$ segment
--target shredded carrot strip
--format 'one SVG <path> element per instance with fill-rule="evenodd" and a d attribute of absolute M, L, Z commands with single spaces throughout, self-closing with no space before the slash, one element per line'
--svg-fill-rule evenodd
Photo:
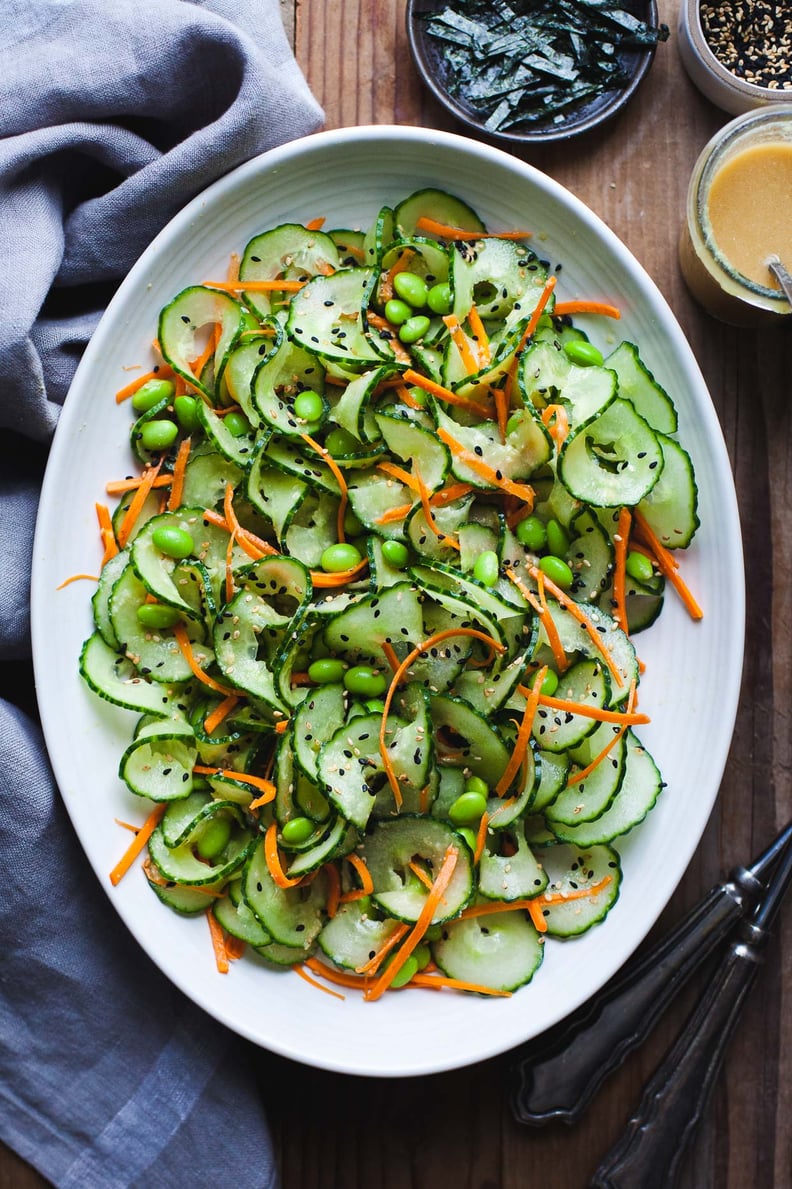
<path fill-rule="evenodd" d="M 474 851 L 474 863 L 478 863 L 483 853 L 486 840 L 487 832 L 490 820 L 490 816 L 485 812 L 481 817 L 476 835 L 476 843 Z"/>
<path fill-rule="evenodd" d="M 582 626 L 603 658 L 614 680 L 618 686 L 623 687 L 626 679 L 616 665 L 609 651 L 600 638 L 600 634 L 590 620 L 581 609 L 579 605 L 535 566 L 529 566 L 529 572 L 536 581 L 540 581 L 539 575 L 542 575 L 541 580 L 552 595 Z"/>
<path fill-rule="evenodd" d="M 340 901 L 341 888 L 339 871 L 337 866 L 334 862 L 329 862 L 323 867 L 328 885 L 326 908 L 327 914 L 330 919 L 334 918 L 337 913 Z"/>
<path fill-rule="evenodd" d="M 626 634 L 628 629 L 625 599 L 626 573 L 625 567 L 632 516 L 629 507 L 622 507 L 619 512 L 617 530 L 614 539 L 614 566 L 613 585 L 614 619 Z"/>
<path fill-rule="evenodd" d="M 422 988 L 437 989 L 444 987 L 485 995 L 501 997 L 511 997 L 512 992 L 452 978 L 437 974 L 429 974 L 425 971 L 415 974 L 408 985 Z"/>
<path fill-rule="evenodd" d="M 180 443 L 174 464 L 172 482 L 167 506 L 169 511 L 174 511 L 181 505 L 184 486 L 186 468 L 190 453 L 191 445 L 191 439 L 187 436 Z"/>
<path fill-rule="evenodd" d="M 385 332 L 396 359 L 401 362 L 409 364 L 411 361 L 411 355 L 398 338 L 394 326 L 384 318 L 368 310 L 366 316 L 368 323 L 377 330 Z"/>
<path fill-rule="evenodd" d="M 390 462 L 382 462 L 377 464 L 377 469 L 388 475 L 392 478 L 396 479 L 411 490 L 418 494 L 420 490 L 419 482 L 416 476 L 397 464 Z"/>
<path fill-rule="evenodd" d="M 557 276 L 553 274 L 547 278 L 537 303 L 522 334 L 507 374 L 505 389 L 510 401 L 515 381 L 520 358 L 525 347 L 535 332 L 537 325 L 554 290 L 557 282 Z"/>
<path fill-rule="evenodd" d="M 406 248 L 400 255 L 391 267 L 381 278 L 379 288 L 379 300 L 383 303 L 387 302 L 393 296 L 394 292 L 393 279 L 399 273 L 408 269 L 410 262 L 415 254 L 414 248 Z"/>
<path fill-rule="evenodd" d="M 391 668 L 392 672 L 394 672 L 398 669 L 399 665 L 398 657 L 392 645 L 389 641 L 386 640 L 382 642 L 381 648 Z"/>
<path fill-rule="evenodd" d="M 501 442 L 505 442 L 507 434 L 508 408 L 508 400 L 507 395 L 504 389 L 499 387 L 491 389 L 494 401 L 496 412 L 496 417 L 500 434 Z"/>
<path fill-rule="evenodd" d="M 647 544 L 653 555 L 654 560 L 658 568 L 672 585 L 679 595 L 692 618 L 697 619 L 703 618 L 703 611 L 685 583 L 678 573 L 678 564 L 672 553 L 658 538 L 644 516 L 638 509 L 634 509 L 633 518 L 642 538 Z"/>
<path fill-rule="evenodd" d="M 432 882 L 431 878 L 428 874 L 419 864 L 412 860 L 407 864 L 419 880 L 427 889 L 431 890 L 432 886 Z"/>
<path fill-rule="evenodd" d="M 345 542 L 344 521 L 348 500 L 348 485 L 341 469 L 336 461 L 327 449 L 307 434 L 301 432 L 300 437 L 317 453 L 321 456 L 332 472 L 339 486 L 341 494 L 337 516 L 337 533 L 339 542 Z"/>
<path fill-rule="evenodd" d="M 364 558 L 359 564 L 347 570 L 333 573 L 320 571 L 311 571 L 312 584 L 316 588 L 333 588 L 345 585 L 357 578 L 368 566 L 368 559 Z"/>
<path fill-rule="evenodd" d="M 433 514 L 428 490 L 419 473 L 416 471 L 420 499 L 428 527 L 441 543 L 445 545 L 460 551 L 461 547 L 457 540 L 444 533 L 437 524 Z"/>
<path fill-rule="evenodd" d="M 147 468 L 142 477 L 140 485 L 136 491 L 125 513 L 118 530 L 118 545 L 123 549 L 128 541 L 162 464 L 162 458 L 155 466 Z"/>
<path fill-rule="evenodd" d="M 100 539 L 104 549 L 104 553 L 101 563 L 101 569 L 114 556 L 120 551 L 116 539 L 109 510 L 106 505 L 96 503 L 95 507 L 100 533 Z"/>
<path fill-rule="evenodd" d="M 86 573 L 77 573 L 68 577 L 59 584 L 56 588 L 56 590 L 60 590 L 76 581 L 83 580 L 98 581 L 98 576 Z"/>
<path fill-rule="evenodd" d="M 200 681 L 216 691 L 226 696 L 237 693 L 236 691 L 216 681 L 204 672 L 196 658 L 185 627 L 183 623 L 177 623 L 172 629 L 179 648 L 194 676 Z"/>
<path fill-rule="evenodd" d="M 277 844 L 277 822 L 272 822 L 265 833 L 264 848 L 265 858 L 270 875 L 278 887 L 285 889 L 296 887 L 302 882 L 302 877 L 290 880 L 283 870 Z"/>
<path fill-rule="evenodd" d="M 229 768 L 200 765 L 195 765 L 192 770 L 197 775 L 223 777 L 249 785 L 262 792 L 268 803 L 274 799 L 277 791 L 274 783 L 268 779 Z"/>
<path fill-rule="evenodd" d="M 547 905 L 557 904 L 598 895 L 607 886 L 612 882 L 612 876 L 606 875 L 597 883 L 584 888 L 571 889 L 567 891 L 555 893 L 545 892 L 538 898 Z"/>
<path fill-rule="evenodd" d="M 477 240 L 487 238 L 494 238 L 520 240 L 532 237 L 533 232 L 517 230 L 498 232 L 489 232 L 466 229 L 451 226 L 426 216 L 421 216 L 416 222 L 416 230 L 423 230 L 445 239 L 456 240 Z"/>
<path fill-rule="evenodd" d="M 644 725 L 651 721 L 648 716 L 637 712 L 615 711 L 584 703 L 540 694 L 538 704 L 554 709 L 591 718 L 597 721 L 631 725 Z M 518 690 L 527 697 L 530 691 L 526 686 L 518 685 Z"/>
<path fill-rule="evenodd" d="M 548 430 L 558 450 L 567 438 L 569 431 L 569 424 L 567 412 L 563 405 L 555 404 L 549 404 L 542 410 L 541 419 Z"/>
<path fill-rule="evenodd" d="M 511 756 L 503 773 L 495 786 L 495 794 L 501 797 L 508 791 L 510 785 L 522 765 L 523 759 L 530 744 L 531 733 L 538 705 L 542 683 L 547 673 L 547 665 L 538 670 L 534 678 L 517 734 Z"/>
<path fill-rule="evenodd" d="M 471 375 L 479 371 L 480 365 L 473 351 L 472 345 L 458 320 L 454 314 L 443 315 L 442 320 L 448 329 L 452 340 L 458 351 L 467 372 Z"/>
<path fill-rule="evenodd" d="M 409 407 L 418 411 L 423 406 L 411 395 L 409 390 L 405 384 L 398 384 L 395 389 L 401 400 Z"/>
<path fill-rule="evenodd" d="M 446 403 L 457 406 L 482 419 L 492 420 L 494 415 L 491 409 L 486 406 L 467 399 L 459 395 L 452 390 L 409 368 L 403 374 L 403 378 L 407 383 L 423 389 Z"/>
<path fill-rule="evenodd" d="M 307 282 L 296 280 L 251 280 L 243 281 L 238 279 L 234 281 L 220 281 L 210 280 L 201 282 L 205 286 L 225 291 L 276 292 L 283 292 L 292 293 L 300 291 Z"/>
<path fill-rule="evenodd" d="M 498 471 L 486 464 L 478 455 L 467 449 L 441 425 L 436 431 L 438 436 L 463 463 L 478 474 L 493 486 L 497 487 L 521 499 L 532 507 L 534 502 L 535 494 L 532 488 L 526 484 L 519 483 L 500 475 Z"/>
<path fill-rule="evenodd" d="M 137 831 L 135 838 L 110 873 L 110 881 L 113 886 L 117 885 L 143 850 L 165 811 L 167 804 L 163 802 L 156 805 L 148 816 L 143 824 Z"/>
<path fill-rule="evenodd" d="M 281 734 L 285 733 L 288 729 L 289 725 L 289 719 L 283 719 L 276 723 L 274 728 L 276 733 Z"/>
<path fill-rule="evenodd" d="M 234 532 L 238 544 L 252 560 L 258 560 L 265 556 L 277 555 L 279 551 L 273 546 L 241 526 L 234 515 L 233 524 L 229 524 L 228 520 L 212 509 L 203 509 L 203 519 L 225 530 L 230 533 Z"/>
<path fill-rule="evenodd" d="M 346 861 L 351 865 L 358 875 L 361 882 L 358 898 L 372 893 L 374 889 L 373 879 L 363 858 L 352 852 L 344 857 Z M 342 901 L 346 899 L 345 895 L 340 897 Z"/>
<path fill-rule="evenodd" d="M 398 924 L 391 935 L 375 954 L 363 964 L 355 969 L 357 973 L 363 975 L 373 975 L 380 967 L 384 959 L 409 931 L 410 926 L 402 922 Z"/>
<path fill-rule="evenodd" d="M 144 480 L 144 476 L 138 476 L 122 480 L 114 481 L 110 481 L 106 484 L 105 489 L 108 495 L 118 496 L 138 489 Z M 169 487 L 172 482 L 172 476 L 168 474 L 163 474 L 157 476 L 152 485 L 153 488 Z"/>
<path fill-rule="evenodd" d="M 455 847 L 449 846 L 446 851 L 437 876 L 426 898 L 416 923 L 375 983 L 363 995 L 369 1001 L 375 1001 L 389 988 L 393 980 L 410 955 L 423 938 L 450 882 L 456 867 L 459 852 Z"/>
<path fill-rule="evenodd" d="M 468 321 L 476 343 L 480 368 L 486 367 L 491 361 L 491 349 L 488 334 L 477 308 L 473 305 L 468 315 Z"/>
<path fill-rule="evenodd" d="M 136 825 L 129 823 L 118 818 L 114 818 L 114 820 L 118 825 L 131 832 L 137 834 L 140 827 Z"/>
<path fill-rule="evenodd" d="M 547 933 L 547 923 L 540 906 L 535 900 L 530 900 L 526 906 L 534 926 L 539 933 Z"/>
<path fill-rule="evenodd" d="M 206 733 L 211 734 L 217 729 L 240 701 L 240 695 L 232 693 L 223 699 L 218 705 L 204 720 L 203 726 Z"/>
<path fill-rule="evenodd" d="M 394 673 L 385 697 L 379 735 L 379 746 L 381 758 L 398 808 L 402 803 L 402 796 L 389 754 L 386 742 L 387 719 L 391 703 L 401 680 L 411 665 L 428 649 L 448 638 L 456 636 L 468 636 L 482 641 L 497 652 L 504 652 L 504 645 L 479 629 L 461 627 L 439 631 L 430 636 L 408 654 Z"/>
<path fill-rule="evenodd" d="M 299 975 L 305 982 L 331 996 L 343 1001 L 346 999 L 344 995 L 327 987 L 307 973 L 301 964 L 297 963 L 291 966 L 295 973 Z"/>
<path fill-rule="evenodd" d="M 570 665 L 557 627 L 547 604 L 542 575 L 538 582 L 538 602 L 534 599 L 530 590 L 515 577 L 514 579 L 529 603 L 537 612 L 548 639 L 558 671 L 562 674 Z"/>
<path fill-rule="evenodd" d="M 116 403 L 122 403 L 127 399 L 131 397 L 145 384 L 149 381 L 155 379 L 163 379 L 172 377 L 173 373 L 172 369 L 168 365 L 164 365 L 140 375 L 134 380 L 116 392 L 115 397 Z"/>
<path fill-rule="evenodd" d="M 215 917 L 213 912 L 210 908 L 205 915 L 208 923 L 213 947 L 216 965 L 218 972 L 222 974 L 228 973 L 229 969 L 229 963 L 224 934 L 222 929 Z"/>
<path fill-rule="evenodd" d="M 305 965 L 320 977 L 338 985 L 362 990 L 367 984 L 365 980 L 353 974 L 333 968 L 316 958 L 311 957 L 306 960 Z"/>
<path fill-rule="evenodd" d="M 246 943 L 241 939 L 226 933 L 224 938 L 227 957 L 231 961 L 237 960 L 243 956 L 246 948 Z"/>
<path fill-rule="evenodd" d="M 565 302 L 556 304 L 554 311 L 554 316 L 559 316 L 579 314 L 599 314 L 616 319 L 620 319 L 620 309 L 610 304 L 602 302 L 585 300 L 570 300 Z"/>
<path fill-rule="evenodd" d="M 318 216 L 304 224 L 306 230 L 321 230 L 326 221 L 326 218 L 322 216 Z"/>
<path fill-rule="evenodd" d="M 583 768 L 574 773 L 567 778 L 567 786 L 576 784 L 586 779 L 606 758 L 627 730 L 628 724 L 622 723 L 614 733 L 612 737 L 596 756 Z M 634 708 L 636 688 L 634 680 L 630 688 L 630 692 L 627 703 L 627 712 L 632 712 Z"/>
<path fill-rule="evenodd" d="M 221 331 L 220 323 L 215 323 L 202 352 L 190 364 L 190 368 L 197 380 L 202 374 L 210 359 L 215 354 Z"/>

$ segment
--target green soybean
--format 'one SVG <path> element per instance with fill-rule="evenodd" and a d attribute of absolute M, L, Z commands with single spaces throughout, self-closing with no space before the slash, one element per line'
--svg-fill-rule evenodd
<path fill-rule="evenodd" d="M 147 412 L 162 401 L 171 399 L 175 391 L 175 386 L 172 381 L 165 379 L 150 379 L 139 388 L 133 395 L 131 399 L 132 408 L 138 413 Z"/>
<path fill-rule="evenodd" d="M 146 450 L 155 451 L 167 450 L 175 441 L 178 435 L 178 427 L 174 421 L 167 419 L 154 419 L 141 425 L 139 431 L 141 444 Z"/>
<path fill-rule="evenodd" d="M 193 538 L 188 531 L 175 525 L 163 525 L 153 530 L 151 540 L 155 547 L 166 556 L 176 560 L 184 559 L 193 553 L 195 546 Z"/>
<path fill-rule="evenodd" d="M 174 608 L 163 604 L 151 603 L 143 603 L 137 610 L 137 619 L 144 628 L 156 630 L 172 627 L 181 620 L 181 614 Z"/>
<path fill-rule="evenodd" d="M 339 659 L 327 657 L 313 661 L 309 666 L 307 671 L 310 680 L 317 684 L 328 684 L 340 682 L 343 678 L 347 666 Z"/>
<path fill-rule="evenodd" d="M 409 558 L 409 550 L 403 543 L 396 540 L 386 540 L 382 545 L 381 550 L 383 558 L 388 564 L 397 569 L 401 569 L 406 565 Z"/>
<path fill-rule="evenodd" d="M 405 302 L 398 298 L 392 298 L 386 302 L 384 309 L 384 313 L 387 320 L 394 325 L 401 325 L 411 317 L 413 312 L 412 308 Z"/>
<path fill-rule="evenodd" d="M 500 566 L 497 552 L 490 550 L 485 550 L 477 556 L 473 568 L 473 577 L 484 585 L 489 587 L 494 586 L 498 579 Z"/>
<path fill-rule="evenodd" d="M 427 393 L 424 389 L 417 386 L 411 386 L 408 390 L 410 396 L 416 404 L 422 407 L 426 405 L 428 397 Z"/>
<path fill-rule="evenodd" d="M 629 551 L 625 560 L 625 568 L 628 575 L 641 584 L 645 585 L 651 582 L 654 577 L 654 570 L 651 560 L 645 555 L 637 551 Z"/>
<path fill-rule="evenodd" d="M 196 843 L 196 848 L 200 857 L 206 860 L 216 859 L 225 849 L 231 837 L 232 825 L 230 818 L 224 814 L 215 814 L 204 827 Z"/>
<path fill-rule="evenodd" d="M 450 806 L 448 812 L 449 819 L 456 825 L 467 826 L 479 821 L 486 810 L 487 800 L 485 796 L 479 792 L 463 792 Z"/>
<path fill-rule="evenodd" d="M 411 954 L 402 965 L 398 972 L 391 980 L 390 987 L 397 989 L 406 985 L 418 971 L 419 967 L 418 962 L 414 954 Z"/>
<path fill-rule="evenodd" d="M 547 547 L 550 553 L 561 558 L 567 553 L 569 546 L 569 539 L 565 530 L 558 520 L 554 519 L 550 519 L 546 524 Z"/>
<path fill-rule="evenodd" d="M 464 791 L 470 793 L 477 793 L 487 798 L 490 792 L 489 785 L 480 776 L 472 775 L 465 780 Z"/>
<path fill-rule="evenodd" d="M 425 280 L 418 275 L 409 271 L 400 271 L 393 277 L 393 288 L 396 295 L 414 309 L 422 309 L 427 303 L 428 290 Z"/>
<path fill-rule="evenodd" d="M 563 559 L 551 554 L 548 554 L 539 559 L 539 567 L 549 579 L 562 589 L 567 589 L 572 585 L 573 577 L 571 569 Z"/>
<path fill-rule="evenodd" d="M 307 422 L 315 422 L 321 419 L 324 409 L 322 398 L 317 392 L 307 390 L 298 394 L 294 401 L 293 409 L 297 418 Z"/>
<path fill-rule="evenodd" d="M 225 415 L 223 419 L 226 429 L 235 437 L 240 437 L 249 432 L 251 428 L 250 423 L 242 414 L 234 411 Z"/>
<path fill-rule="evenodd" d="M 568 342 L 564 345 L 564 351 L 570 361 L 580 366 L 601 366 L 604 360 L 601 352 L 594 344 L 582 339 Z"/>
<path fill-rule="evenodd" d="M 447 283 L 441 282 L 432 286 L 428 291 L 426 301 L 428 308 L 435 314 L 441 315 L 450 313 L 452 308 L 452 299 L 450 287 Z"/>
<path fill-rule="evenodd" d="M 414 315 L 407 320 L 400 328 L 398 332 L 398 337 L 403 343 L 408 344 L 416 342 L 422 338 L 427 332 L 430 326 L 430 322 L 429 318 L 423 315 Z"/>
<path fill-rule="evenodd" d="M 552 697 L 557 691 L 559 683 L 559 679 L 554 670 L 548 669 L 540 688 L 541 693 Z"/>
<path fill-rule="evenodd" d="M 298 816 L 284 823 L 281 829 L 281 838 L 286 846 L 299 845 L 307 841 L 315 831 L 315 824 L 307 817 Z"/>
<path fill-rule="evenodd" d="M 340 456 L 349 454 L 353 454 L 360 450 L 361 443 L 353 435 L 343 428 L 338 427 L 329 432 L 325 440 L 325 446 L 332 456 Z"/>
<path fill-rule="evenodd" d="M 198 403 L 196 398 L 186 395 L 180 395 L 174 399 L 173 406 L 177 421 L 185 433 L 189 434 L 194 432 L 198 426 Z"/>
<path fill-rule="evenodd" d="M 362 555 L 357 547 L 347 542 L 340 542 L 327 547 L 322 554 L 320 560 L 320 566 L 325 572 L 338 573 L 352 568 L 362 562 Z"/>
<path fill-rule="evenodd" d="M 412 955 L 415 959 L 417 964 L 418 970 L 422 970 L 430 963 L 432 956 L 430 947 L 424 943 L 420 943 L 413 951 Z"/>
<path fill-rule="evenodd" d="M 353 666 L 346 670 L 343 680 L 344 686 L 350 693 L 362 695 L 367 698 L 376 698 L 385 692 L 388 683 L 384 675 L 376 669 L 365 665 Z"/>
<path fill-rule="evenodd" d="M 541 519 L 535 515 L 529 515 L 519 522 L 516 528 L 516 537 L 526 548 L 535 553 L 541 552 L 547 546 L 547 534 L 545 526 Z"/>

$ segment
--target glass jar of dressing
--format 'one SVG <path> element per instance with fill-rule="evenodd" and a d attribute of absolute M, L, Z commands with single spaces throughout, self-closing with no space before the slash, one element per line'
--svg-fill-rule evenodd
<path fill-rule="evenodd" d="M 744 114 L 723 127 L 703 150 L 693 170 L 688 191 L 686 217 L 681 236 L 679 253 L 682 273 L 694 297 L 717 319 L 741 327 L 792 324 L 792 309 L 766 264 L 769 257 L 776 254 L 787 267 L 792 269 L 792 104 L 777 104 Z"/>

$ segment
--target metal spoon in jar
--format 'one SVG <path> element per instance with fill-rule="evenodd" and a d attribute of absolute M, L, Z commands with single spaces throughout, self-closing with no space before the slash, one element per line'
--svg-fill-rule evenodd
<path fill-rule="evenodd" d="M 792 304 L 792 273 L 789 272 L 777 255 L 772 255 L 767 258 L 766 264 L 768 268 L 772 273 L 778 282 L 791 306 Z"/>

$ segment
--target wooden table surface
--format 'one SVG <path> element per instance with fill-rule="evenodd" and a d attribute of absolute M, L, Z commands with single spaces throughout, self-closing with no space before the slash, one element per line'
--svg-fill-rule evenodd
<path fill-rule="evenodd" d="M 676 34 L 678 0 L 659 0 L 660 16 L 672 29 L 635 101 L 611 126 L 579 141 L 528 153 L 525 158 L 566 186 L 606 221 L 653 276 L 684 329 L 710 388 L 732 461 L 739 499 L 748 576 L 748 622 L 743 694 L 721 795 L 694 859 L 654 933 L 658 937 L 731 867 L 760 851 L 790 814 L 792 667 L 792 446 L 788 332 L 738 332 L 713 320 L 693 303 L 678 272 L 676 245 L 689 175 L 701 147 L 728 117 L 704 100 L 688 80 L 679 61 Z M 413 1080 L 361 1080 L 314 1071 L 262 1052 L 260 1060 L 262 1095 L 268 1111 L 285 1189 L 584 1189 L 600 1160 L 620 1134 L 644 1082 L 671 1043 L 707 977 L 696 977 L 647 1042 L 609 1081 L 578 1126 L 529 1130 L 516 1125 L 509 1111 L 509 1055 L 461 1071 Z M 792 908 L 778 921 L 767 959 L 744 1012 L 702 1129 L 686 1159 L 680 1182 L 683 1189 L 790 1189 L 792 1182 L 792 979 Z M 411 63 L 404 28 L 404 0 L 332 0 L 282 0 L 288 26 L 293 25 L 296 55 L 331 128 L 370 123 L 420 124 L 461 131 L 423 91 Z M 33 1189 L 44 1182 L 9 1152 L 0 1152 L 0 1189 Z"/>

